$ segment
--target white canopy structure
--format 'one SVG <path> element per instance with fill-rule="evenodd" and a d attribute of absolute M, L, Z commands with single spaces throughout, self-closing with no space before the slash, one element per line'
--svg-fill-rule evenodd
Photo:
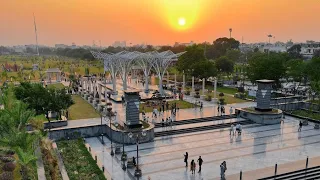
<path fill-rule="evenodd" d="M 169 51 L 160 52 L 155 51 L 143 53 L 135 51 L 134 52 L 122 51 L 115 54 L 111 54 L 91 51 L 92 55 L 97 59 L 104 60 L 104 65 L 105 71 L 110 71 L 113 82 L 113 90 L 116 91 L 116 77 L 118 72 L 120 74 L 123 81 L 123 90 L 127 90 L 127 78 L 128 74 L 132 67 L 135 63 L 139 65 L 142 69 L 145 77 L 145 91 L 147 92 L 149 91 L 148 84 L 148 79 L 151 69 L 154 68 L 159 78 L 159 92 L 164 95 L 162 84 L 162 80 L 165 73 L 169 65 L 180 56 L 186 52 L 177 53 L 176 54 L 169 50 Z"/>

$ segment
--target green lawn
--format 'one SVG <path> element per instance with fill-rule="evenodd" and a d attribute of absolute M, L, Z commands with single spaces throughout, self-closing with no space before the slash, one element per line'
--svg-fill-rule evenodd
<path fill-rule="evenodd" d="M 180 110 L 181 109 L 193 108 L 193 104 L 190 103 L 185 101 L 179 100 L 174 100 L 172 101 L 168 101 L 170 106 L 170 110 L 171 109 L 171 105 L 175 103 L 177 103 L 177 108 L 178 106 Z M 145 103 L 141 103 L 140 106 L 140 111 L 141 113 L 144 108 L 144 112 L 151 112 L 153 111 L 153 107 L 145 105 L 147 104 Z M 156 107 L 159 111 L 159 106 L 157 106 Z"/>
<path fill-rule="evenodd" d="M 78 95 L 73 95 L 72 98 L 74 100 L 75 104 L 74 104 L 68 109 L 69 113 L 69 120 L 86 119 L 91 118 L 95 118 L 100 117 L 100 116 L 96 110 L 87 102 Z"/>
<path fill-rule="evenodd" d="M 236 98 L 232 96 L 225 95 L 223 98 L 225 99 L 225 103 L 227 104 L 231 104 L 238 103 L 249 102 L 247 101 L 242 99 Z M 219 99 L 219 96 L 218 97 Z"/>
<path fill-rule="evenodd" d="M 225 87 L 217 87 L 217 92 L 220 92 L 233 95 L 239 91 L 235 88 Z M 214 87 L 212 86 L 206 86 L 206 90 L 207 89 L 214 91 Z"/>
<path fill-rule="evenodd" d="M 51 88 L 62 89 L 67 87 L 65 86 L 61 83 L 56 83 L 54 84 L 47 84 L 49 85 L 46 87 Z"/>
<path fill-rule="evenodd" d="M 89 179 L 96 180 L 104 180 L 106 179 L 103 173 L 99 168 L 89 152 L 88 151 L 83 142 L 81 138 L 77 140 L 66 140 L 57 142 L 57 145 L 60 152 L 62 156 L 68 175 L 71 180 Z"/>
<path fill-rule="evenodd" d="M 304 110 L 298 110 L 291 112 L 295 115 L 306 117 L 313 119 L 318 120 L 320 121 L 320 114 L 318 113 L 309 112 Z"/>

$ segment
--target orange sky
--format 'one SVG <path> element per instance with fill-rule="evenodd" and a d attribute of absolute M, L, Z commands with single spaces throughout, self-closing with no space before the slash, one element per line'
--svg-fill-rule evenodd
<path fill-rule="evenodd" d="M 1 0 L 0 7 L 0 45 L 35 44 L 33 21 L 33 12 L 35 13 L 38 31 L 39 44 L 53 45 L 59 43 L 70 44 L 74 42 L 79 45 L 92 45 L 94 39 L 97 45 L 100 39 L 103 46 L 107 46 L 118 40 L 126 40 L 128 44 L 146 43 L 155 45 L 172 44 L 176 42 L 188 42 L 192 40 L 196 42 L 212 41 L 219 37 L 229 36 L 228 28 L 233 27 L 233 37 L 240 40 L 243 35 L 244 42 L 268 41 L 267 34 L 274 34 L 276 41 L 286 41 L 290 39 L 301 42 L 310 39 L 320 41 L 320 0 Z M 186 26 L 178 26 L 178 18 L 185 18 Z"/>

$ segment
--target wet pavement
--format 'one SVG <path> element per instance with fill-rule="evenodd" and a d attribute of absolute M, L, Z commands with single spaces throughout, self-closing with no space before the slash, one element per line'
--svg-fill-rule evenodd
<path fill-rule="evenodd" d="M 235 135 L 229 135 L 229 128 L 179 135 L 156 138 L 154 142 L 146 143 L 139 145 L 139 160 L 143 174 L 142 180 L 147 180 L 149 176 L 152 180 L 169 179 L 175 180 L 188 179 L 214 179 L 220 176 L 219 166 L 222 161 L 226 160 L 228 169 L 225 175 L 230 175 L 238 173 L 241 171 L 248 171 L 273 166 L 276 162 L 279 165 L 286 163 L 305 159 L 308 155 L 310 159 L 320 155 L 320 131 L 314 129 L 312 125 L 304 126 L 301 132 L 297 132 L 299 121 L 291 117 L 287 117 L 282 125 L 260 125 L 256 124 L 243 126 L 243 133 L 241 136 Z M 192 159 L 197 160 L 200 155 L 204 161 L 201 174 L 192 175 L 188 168 L 186 168 L 183 159 L 185 151 L 189 153 L 189 164 Z M 120 156 L 115 156 L 112 161 L 105 162 L 107 167 L 109 162 L 113 162 L 113 169 L 116 165 L 115 175 L 122 171 L 120 161 Z M 97 138 L 89 138 L 88 143 L 99 151 L 102 146 L 100 142 Z M 128 158 L 136 155 L 136 145 L 125 146 L 125 150 L 128 154 Z M 135 169 L 130 169 L 118 178 L 120 179 L 134 179 L 132 175 Z M 108 156 L 110 149 L 110 141 L 108 146 L 107 144 L 105 155 Z M 107 170 L 113 175 L 113 171 Z M 224 120 L 228 122 L 231 120 Z"/>

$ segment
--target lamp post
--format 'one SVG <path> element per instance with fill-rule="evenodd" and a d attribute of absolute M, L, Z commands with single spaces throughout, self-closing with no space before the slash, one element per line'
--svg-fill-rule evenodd
<path fill-rule="evenodd" d="M 134 175 L 137 177 L 141 177 L 142 173 L 141 169 L 139 167 L 139 142 L 142 137 L 146 136 L 146 132 L 145 131 L 142 131 L 134 133 L 130 132 L 128 135 L 128 136 L 136 141 L 137 149 L 137 156 L 136 154 L 137 164 L 136 169 Z"/>
<path fill-rule="evenodd" d="M 110 153 L 112 157 L 114 154 L 113 148 L 112 133 L 112 115 L 114 115 L 114 112 L 112 112 L 112 104 L 113 103 L 109 102 L 105 105 L 107 106 L 106 109 L 107 111 L 106 112 L 104 111 L 101 112 L 101 129 L 102 127 L 102 122 L 104 118 L 107 123 L 109 120 L 110 134 L 111 147 L 111 151 Z M 101 144 L 104 144 L 103 137 L 103 133 L 102 136 L 102 141 L 103 143 Z M 106 118 L 108 117 L 109 119 Z"/>

